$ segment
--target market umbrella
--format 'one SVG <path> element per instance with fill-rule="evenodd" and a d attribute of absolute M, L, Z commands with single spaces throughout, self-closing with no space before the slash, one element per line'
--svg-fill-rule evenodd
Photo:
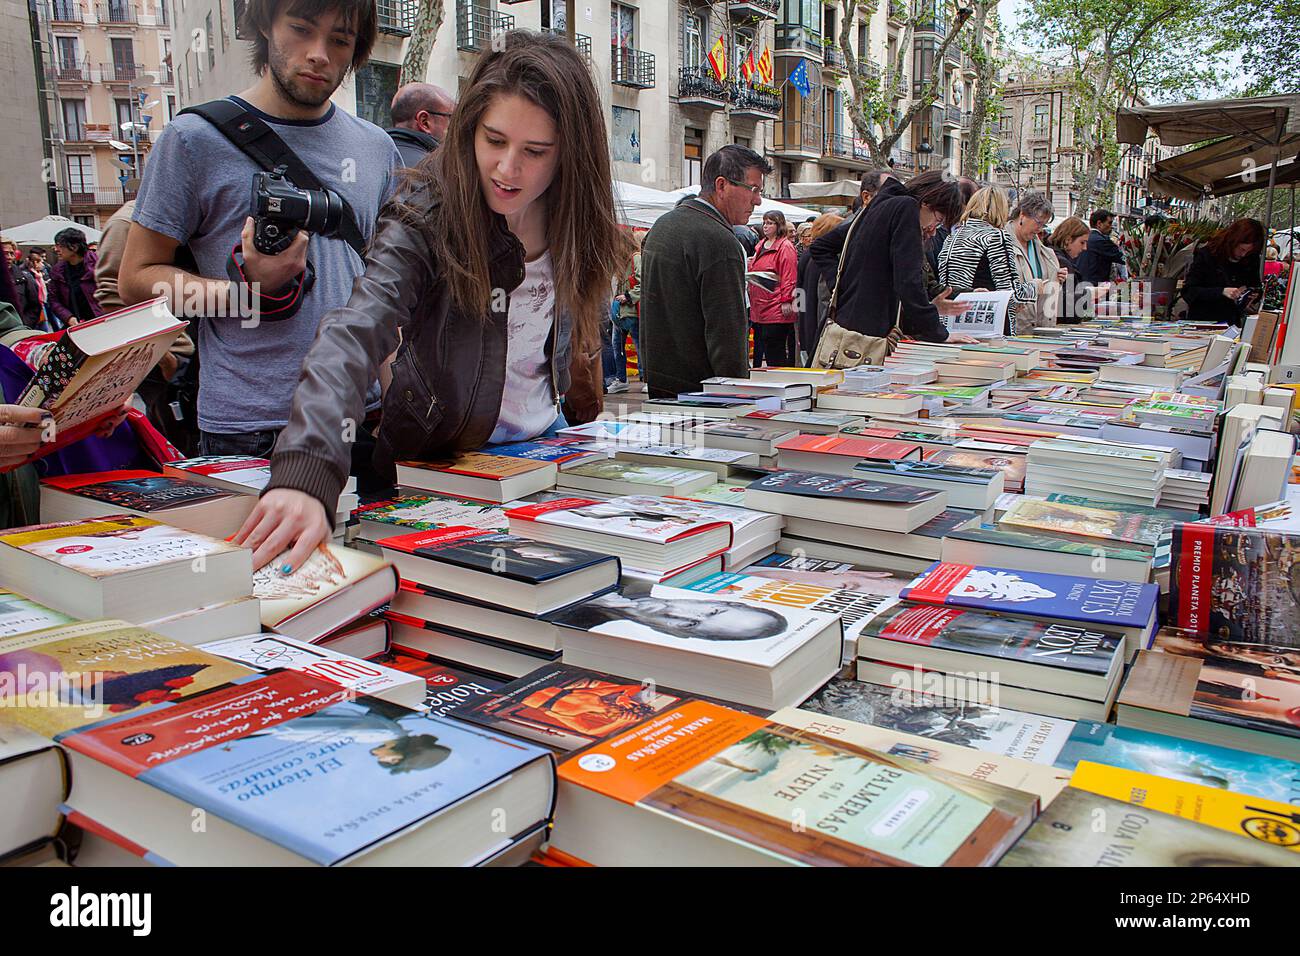
<path fill-rule="evenodd" d="M 633 183 L 614 181 L 614 194 L 619 219 L 623 224 L 638 228 L 650 228 L 658 217 L 672 208 L 680 197 L 675 194 Z"/>
<path fill-rule="evenodd" d="M 850 205 L 858 198 L 860 191 L 860 184 L 858 180 L 846 180 L 829 181 L 831 182 L 790 183 L 788 188 L 792 200 L 812 205 Z"/>
<path fill-rule="evenodd" d="M 47 246 L 53 245 L 55 234 L 69 227 L 79 228 L 85 234 L 87 242 L 98 242 L 102 237 L 102 232 L 96 228 L 80 224 L 64 216 L 51 215 L 36 221 L 4 230 L 0 234 L 4 239 L 12 241 L 20 247 Z"/>
<path fill-rule="evenodd" d="M 1271 226 L 1274 191 L 1284 160 L 1293 160 L 1300 151 L 1300 93 L 1274 96 L 1200 101 L 1158 106 L 1122 107 L 1117 110 L 1117 138 L 1121 143 L 1144 144 L 1149 129 L 1165 146 L 1181 146 L 1210 141 L 1207 145 L 1158 162 L 1149 180 L 1150 187 L 1180 198 L 1197 199 L 1209 188 L 1211 195 L 1221 195 L 1263 187 L 1257 179 L 1267 172 L 1266 228 Z M 1254 182 L 1247 176 L 1235 175 L 1254 169 Z"/>

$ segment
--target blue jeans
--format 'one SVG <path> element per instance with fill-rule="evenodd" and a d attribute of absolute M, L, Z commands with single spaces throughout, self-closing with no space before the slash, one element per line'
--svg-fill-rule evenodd
<path fill-rule="evenodd" d="M 561 412 L 549 428 L 537 437 L 540 438 L 553 438 L 558 437 L 559 430 L 563 428 L 567 428 L 569 424 L 564 416 Z"/>

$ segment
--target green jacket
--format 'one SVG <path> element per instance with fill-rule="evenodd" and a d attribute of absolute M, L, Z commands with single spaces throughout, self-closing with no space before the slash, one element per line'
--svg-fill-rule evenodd
<path fill-rule="evenodd" d="M 26 465 L 0 475 L 0 528 L 18 527 L 39 522 L 39 484 L 35 466 Z M 0 347 L 9 347 L 16 341 L 38 333 L 26 328 L 16 310 L 7 303 L 0 301 Z"/>

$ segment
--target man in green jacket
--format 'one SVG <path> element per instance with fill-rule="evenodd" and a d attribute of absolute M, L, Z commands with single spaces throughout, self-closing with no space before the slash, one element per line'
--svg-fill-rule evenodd
<path fill-rule="evenodd" d="M 749 373 L 747 341 L 748 327 L 745 297 L 745 256 L 731 226 L 746 224 L 762 197 L 763 176 L 773 170 L 770 164 L 752 149 L 730 144 L 710 155 L 704 162 L 701 191 L 658 219 L 647 236 L 642 254 L 640 362 L 650 397 L 675 397 L 679 392 L 699 391 L 703 380 L 715 376 L 747 377 Z"/>

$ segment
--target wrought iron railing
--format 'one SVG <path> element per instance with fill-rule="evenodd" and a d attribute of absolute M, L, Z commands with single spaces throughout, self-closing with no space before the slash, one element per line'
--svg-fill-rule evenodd
<path fill-rule="evenodd" d="M 635 48 L 611 44 L 611 81 L 616 84 L 638 89 L 649 89 L 655 85 L 655 58 L 653 54 Z"/>

